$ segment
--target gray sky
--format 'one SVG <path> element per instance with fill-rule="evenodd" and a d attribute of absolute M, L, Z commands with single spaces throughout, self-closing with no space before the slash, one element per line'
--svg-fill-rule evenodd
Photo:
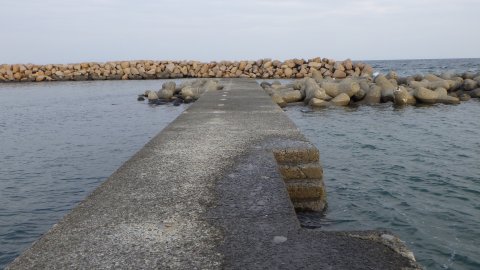
<path fill-rule="evenodd" d="M 271 58 L 275 59 L 325 57 L 340 60 L 348 58 L 356 60 L 431 58 L 465 58 L 480 57 L 480 0 L 345 0 L 341 1 L 289 0 L 254 0 L 232 1 L 206 0 L 202 1 L 186 0 L 81 0 L 0 0 L 0 63 L 68 63 L 72 62 L 145 59 L 160 60 L 199 60 L 203 61 Z"/>

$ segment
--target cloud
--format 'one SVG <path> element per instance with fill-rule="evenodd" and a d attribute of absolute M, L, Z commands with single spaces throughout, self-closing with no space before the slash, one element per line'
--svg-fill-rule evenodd
<path fill-rule="evenodd" d="M 342 1 L 290 0 L 255 0 L 233 1 L 208 0 L 204 1 L 184 0 L 138 0 L 134 2 L 126 0 L 85 0 L 81 1 L 47 0 L 3 0 L 0 12 L 0 34 L 5 41 L 0 44 L 0 60 L 6 62 L 70 62 L 94 60 L 99 61 L 122 59 L 189 59 L 210 60 L 269 57 L 273 58 L 308 57 L 321 56 L 334 58 L 373 59 L 384 58 L 479 57 L 480 36 L 474 34 L 476 25 L 480 25 L 480 17 L 476 14 L 480 8 L 480 1 L 474 0 L 394 0 L 346 0 Z"/>

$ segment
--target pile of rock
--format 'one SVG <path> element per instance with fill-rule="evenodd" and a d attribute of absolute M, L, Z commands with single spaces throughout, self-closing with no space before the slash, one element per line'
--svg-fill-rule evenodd
<path fill-rule="evenodd" d="M 318 57 L 310 60 L 294 59 L 283 61 L 267 59 L 252 61 L 227 61 L 203 63 L 196 61 L 129 61 L 98 63 L 60 64 L 38 65 L 30 64 L 0 65 L 0 82 L 15 82 L 66 81 L 103 80 L 128 80 L 151 79 L 182 78 L 284 78 L 324 77 L 341 79 L 350 76 L 356 76 L 371 75 L 373 70 L 371 66 L 361 63 L 355 63 L 349 60 L 339 62 L 329 59 Z"/>
<path fill-rule="evenodd" d="M 435 75 L 431 74 L 406 77 L 399 77 L 395 72 L 391 72 L 386 75 L 379 75 L 375 77 L 367 76 L 354 76 L 342 79 L 325 78 L 321 76 L 313 76 L 313 78 L 306 78 L 284 85 L 277 81 L 273 83 L 262 82 L 261 85 L 277 104 L 283 107 L 290 103 L 303 102 L 313 107 L 344 106 L 355 104 L 364 104 L 369 105 L 388 102 L 392 102 L 399 105 L 432 104 L 438 103 L 449 104 L 458 104 L 471 98 L 480 98 L 480 74 L 466 73 L 461 75 L 447 74 Z"/>
<path fill-rule="evenodd" d="M 162 84 L 162 88 L 158 91 L 152 90 L 146 90 L 144 94 L 139 95 L 137 99 L 139 101 L 144 101 L 146 98 L 150 104 L 161 105 L 166 104 L 172 102 L 174 106 L 178 106 L 183 103 L 189 103 L 194 101 L 198 99 L 202 94 L 206 92 L 220 90 L 224 87 L 217 82 L 219 81 L 208 79 L 200 79 L 198 80 L 188 81 L 181 83 L 183 84 L 178 85 L 173 81 L 168 81 Z"/>

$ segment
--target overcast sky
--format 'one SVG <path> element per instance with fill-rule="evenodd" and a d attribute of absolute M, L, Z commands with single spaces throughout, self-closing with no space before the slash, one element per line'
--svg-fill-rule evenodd
<path fill-rule="evenodd" d="M 340 60 L 348 58 L 355 60 L 437 58 L 467 58 L 480 57 L 480 0 L 354 0 L 332 1 L 310 0 L 246 0 L 234 1 L 207 0 L 201 1 L 187 0 L 0 0 L 0 63 L 68 63 L 86 61 L 131 60 L 135 59 L 172 60 L 199 60 L 203 61 L 272 58 L 276 59 L 324 57 Z"/>

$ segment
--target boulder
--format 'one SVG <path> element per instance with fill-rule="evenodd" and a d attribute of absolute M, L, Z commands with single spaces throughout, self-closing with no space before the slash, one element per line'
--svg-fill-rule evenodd
<path fill-rule="evenodd" d="M 366 94 L 366 93 L 367 92 L 362 89 L 360 89 L 356 94 L 351 97 L 352 100 L 356 102 L 360 101 L 365 98 Z"/>
<path fill-rule="evenodd" d="M 398 88 L 398 82 L 394 79 L 388 79 L 388 81 L 396 88 L 394 89 Z"/>
<path fill-rule="evenodd" d="M 413 88 L 418 88 L 423 87 L 432 90 L 434 90 L 438 88 L 444 88 L 448 90 L 450 90 L 454 88 L 457 83 L 455 81 L 451 80 L 446 80 L 440 79 L 442 80 L 428 81 L 430 80 L 414 81 L 409 81 L 408 85 Z"/>
<path fill-rule="evenodd" d="M 190 96 L 188 96 L 182 100 L 185 102 L 183 103 L 188 104 L 194 101 L 194 98 Z"/>
<path fill-rule="evenodd" d="M 163 89 L 166 90 L 172 90 L 170 91 L 175 92 L 176 87 L 176 83 L 173 81 L 167 81 L 162 84 L 162 91 Z"/>
<path fill-rule="evenodd" d="M 363 90 L 366 94 L 370 89 L 371 83 L 367 82 L 367 80 L 360 80 L 359 83 L 359 85 L 362 91 Z"/>
<path fill-rule="evenodd" d="M 426 74 L 425 76 L 424 74 L 424 79 L 432 82 L 436 81 L 440 81 L 445 80 L 433 74 Z"/>
<path fill-rule="evenodd" d="M 414 92 L 414 97 L 420 102 L 426 104 L 433 104 L 437 102 L 438 95 L 435 91 L 428 89 L 424 87 L 418 87 L 420 88 L 416 88 Z"/>
<path fill-rule="evenodd" d="M 471 96 L 470 95 L 466 93 L 461 93 L 463 94 L 458 95 L 459 100 L 462 101 L 467 101 L 471 99 Z"/>
<path fill-rule="evenodd" d="M 437 101 L 438 103 L 449 104 L 458 104 L 460 103 L 460 99 L 458 97 L 454 97 L 447 95 L 439 95 L 438 99 L 437 97 Z"/>
<path fill-rule="evenodd" d="M 362 69 L 361 76 L 364 77 L 368 77 L 372 76 L 373 72 L 373 67 L 367 64 L 366 63 Z"/>
<path fill-rule="evenodd" d="M 397 80 L 398 85 L 406 85 L 408 84 L 408 80 L 407 77 L 398 77 Z"/>
<path fill-rule="evenodd" d="M 219 87 L 219 86 L 215 80 L 207 80 L 203 85 L 202 93 L 204 92 L 217 91 Z"/>
<path fill-rule="evenodd" d="M 480 76 L 476 76 L 473 80 L 477 82 L 478 85 L 480 85 Z"/>
<path fill-rule="evenodd" d="M 326 94 L 324 89 L 320 88 L 320 87 L 313 78 L 306 78 L 304 81 L 305 85 L 304 87 L 305 97 L 304 101 L 307 105 L 309 103 L 310 99 L 315 98 L 325 100 L 332 98 Z"/>
<path fill-rule="evenodd" d="M 414 94 L 415 98 L 422 103 L 427 104 L 443 103 L 446 104 L 457 104 L 461 101 L 456 97 L 448 96 L 446 88 L 439 88 L 435 90 L 432 90 L 422 87 L 419 88 L 415 89 Z"/>
<path fill-rule="evenodd" d="M 467 91 L 470 91 L 475 89 L 479 86 L 478 85 L 477 81 L 476 81 L 472 79 L 465 79 L 463 83 L 463 89 Z"/>
<path fill-rule="evenodd" d="M 198 99 L 204 92 L 211 91 L 215 91 L 217 90 L 219 86 L 216 81 L 212 80 L 197 80 L 189 84 L 185 84 L 185 86 L 181 89 L 180 94 L 185 101 L 185 98 L 190 97 L 193 99 Z"/>
<path fill-rule="evenodd" d="M 335 97 L 342 93 L 346 93 L 349 97 L 351 97 L 357 93 L 360 89 L 360 85 L 355 81 L 349 80 L 345 80 L 339 83 L 328 81 L 322 81 L 321 86 L 329 96 L 334 97 Z"/>
<path fill-rule="evenodd" d="M 366 94 L 363 100 L 360 101 L 359 104 L 371 105 L 380 103 L 381 101 L 381 95 L 382 89 L 381 87 L 374 84 L 372 84 Z"/>
<path fill-rule="evenodd" d="M 335 62 L 334 65 L 334 67 L 333 67 L 335 70 L 344 71 L 346 70 L 342 63 L 340 62 Z"/>
<path fill-rule="evenodd" d="M 470 97 L 475 98 L 480 98 L 480 88 L 479 88 L 466 92 Z"/>
<path fill-rule="evenodd" d="M 394 97 L 393 93 L 396 88 L 385 76 L 381 75 L 380 75 L 375 78 L 375 82 L 377 85 L 381 87 L 381 102 L 392 102 L 394 101 Z"/>
<path fill-rule="evenodd" d="M 260 86 L 264 89 L 268 88 L 266 87 L 271 87 L 271 84 L 268 82 L 264 81 L 260 83 Z"/>
<path fill-rule="evenodd" d="M 437 94 L 440 97 L 448 95 L 448 91 L 444 88 L 438 88 L 434 90 Z"/>
<path fill-rule="evenodd" d="M 288 90 L 281 93 L 281 96 L 286 103 L 289 103 L 298 102 L 302 100 L 302 95 L 300 91 L 298 90 Z"/>
<path fill-rule="evenodd" d="M 131 67 L 130 70 L 130 74 L 135 75 L 140 75 L 140 73 L 137 68 L 133 67 Z"/>
<path fill-rule="evenodd" d="M 321 72 L 315 69 L 313 69 L 312 72 L 312 78 L 318 83 L 319 83 L 323 80 L 323 76 Z"/>
<path fill-rule="evenodd" d="M 353 63 L 350 59 L 346 59 L 348 60 L 343 61 L 343 66 L 344 66 L 346 70 L 353 70 Z"/>
<path fill-rule="evenodd" d="M 153 101 L 158 99 L 159 98 L 156 92 L 154 91 L 148 91 L 147 97 L 149 101 Z"/>
<path fill-rule="evenodd" d="M 390 71 L 386 76 L 387 79 L 389 80 L 393 80 L 398 81 L 398 77 L 399 78 L 397 73 L 394 71 Z"/>
<path fill-rule="evenodd" d="M 192 86 L 188 85 L 181 89 L 180 94 L 185 101 L 189 96 L 189 98 L 193 98 L 193 97 L 198 90 L 197 89 L 199 88 L 193 88 Z"/>
<path fill-rule="evenodd" d="M 308 105 L 312 107 L 318 107 L 318 108 L 322 107 L 326 107 L 330 105 L 331 104 L 327 101 L 321 99 L 313 98 L 309 101 Z"/>
<path fill-rule="evenodd" d="M 284 69 L 284 74 L 286 78 L 291 78 L 293 74 L 293 70 L 290 68 L 288 67 Z"/>
<path fill-rule="evenodd" d="M 178 98 L 173 101 L 173 106 L 180 106 L 184 101 L 182 99 Z"/>
<path fill-rule="evenodd" d="M 412 94 L 408 91 L 408 89 L 403 86 L 400 86 L 399 88 L 394 91 L 394 102 L 395 104 L 400 106 L 407 105 L 412 105 L 416 104 L 416 100 Z"/>
<path fill-rule="evenodd" d="M 330 101 L 331 104 L 338 106 L 346 106 L 348 105 L 350 101 L 350 97 L 345 93 L 341 93 Z"/>
<path fill-rule="evenodd" d="M 283 108 L 284 107 L 287 105 L 287 102 L 285 102 L 280 94 L 276 93 L 274 93 L 271 97 L 274 102 L 279 106 Z"/>
<path fill-rule="evenodd" d="M 355 81 L 346 79 L 338 84 L 338 90 L 340 93 L 344 93 L 351 97 L 358 93 L 359 90 L 361 89 L 359 83 Z"/>
<path fill-rule="evenodd" d="M 335 70 L 332 77 L 338 79 L 342 79 L 347 77 L 347 75 L 344 71 L 340 70 Z"/>
<path fill-rule="evenodd" d="M 471 72 L 466 72 L 462 74 L 463 79 L 473 79 L 477 76 L 479 76 L 475 73 Z"/>
<path fill-rule="evenodd" d="M 307 66 L 310 67 L 314 69 L 318 69 L 322 67 L 322 63 L 316 62 L 309 62 Z"/>
<path fill-rule="evenodd" d="M 288 66 L 290 68 L 294 68 L 296 65 L 294 61 L 292 60 L 286 60 L 284 63 L 284 65 Z"/>
<path fill-rule="evenodd" d="M 305 82 L 302 78 L 302 80 L 295 80 L 292 85 L 292 88 L 296 90 L 300 90 L 305 87 Z"/>
<path fill-rule="evenodd" d="M 271 96 L 275 93 L 278 93 L 278 90 L 274 89 L 270 87 L 268 87 L 264 89 L 265 92 L 270 96 Z"/>
<path fill-rule="evenodd" d="M 173 97 L 175 89 L 172 90 L 171 88 L 167 89 L 162 89 L 157 92 L 157 94 L 158 98 L 163 99 L 169 100 L 170 99 Z"/>
<path fill-rule="evenodd" d="M 263 68 L 266 69 L 272 67 L 272 62 L 271 61 L 267 61 L 263 63 Z M 258 66 L 260 66 L 259 64 Z"/>
<path fill-rule="evenodd" d="M 165 70 L 170 73 L 173 73 L 175 69 L 175 64 L 171 63 L 170 63 L 165 66 Z"/>
<path fill-rule="evenodd" d="M 451 87 L 450 91 L 458 90 L 459 89 L 463 86 L 463 82 L 464 82 L 463 78 L 459 77 L 454 77 L 450 80 L 454 81 L 454 85 Z"/>
<path fill-rule="evenodd" d="M 325 90 L 326 94 L 332 97 L 333 97 L 337 96 L 340 92 L 338 90 L 338 83 L 332 81 L 326 80 L 325 80 L 321 82 L 320 87 Z"/>

